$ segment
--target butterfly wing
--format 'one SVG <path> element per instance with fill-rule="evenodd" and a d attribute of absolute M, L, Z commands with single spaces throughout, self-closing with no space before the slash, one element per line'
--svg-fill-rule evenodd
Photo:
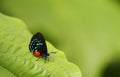
<path fill-rule="evenodd" d="M 40 55 L 47 56 L 48 56 L 47 49 L 47 48 L 44 37 L 43 36 L 40 32 L 38 32 L 34 35 L 33 36 L 29 45 L 30 52 L 33 52 L 38 51 L 42 54 Z"/>

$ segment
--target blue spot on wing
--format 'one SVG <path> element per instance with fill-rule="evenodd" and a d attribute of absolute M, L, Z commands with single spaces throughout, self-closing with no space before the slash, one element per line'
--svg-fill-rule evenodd
<path fill-rule="evenodd" d="M 29 47 L 30 51 L 33 52 L 34 52 L 40 48 L 40 46 L 44 45 L 43 44 L 41 40 L 34 38 L 36 39 L 31 40 Z"/>

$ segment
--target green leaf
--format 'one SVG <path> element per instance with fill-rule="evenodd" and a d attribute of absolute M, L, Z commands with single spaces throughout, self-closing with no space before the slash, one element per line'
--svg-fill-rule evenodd
<path fill-rule="evenodd" d="M 44 62 L 44 59 L 35 57 L 31 54 L 28 48 L 29 43 L 32 36 L 30 32 L 28 30 L 23 22 L 23 21 L 20 20 L 12 17 L 6 16 L 2 14 L 0 14 L 0 76 L 5 77 L 40 77 L 81 77 L 81 73 L 78 67 L 72 63 L 67 61 L 66 57 L 63 52 L 59 50 L 54 47 L 48 42 L 47 41 L 48 52 L 56 52 L 56 54 L 54 54 L 50 53 L 49 62 Z"/>

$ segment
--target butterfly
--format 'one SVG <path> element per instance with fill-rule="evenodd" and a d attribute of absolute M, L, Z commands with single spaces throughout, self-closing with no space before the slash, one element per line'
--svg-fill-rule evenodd
<path fill-rule="evenodd" d="M 45 59 L 46 61 L 48 59 L 49 61 L 48 55 L 49 57 L 49 53 L 47 52 L 47 48 L 45 40 L 43 35 L 39 32 L 37 32 L 37 33 L 33 35 L 29 44 L 29 49 L 32 54 L 33 52 L 33 55 L 37 57 L 41 57 Z"/>

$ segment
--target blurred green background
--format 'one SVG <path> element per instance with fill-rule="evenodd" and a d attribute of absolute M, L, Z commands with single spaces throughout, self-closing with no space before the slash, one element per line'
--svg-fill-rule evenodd
<path fill-rule="evenodd" d="M 57 48 L 64 51 L 66 53 L 68 60 L 74 63 L 79 66 L 82 72 L 82 77 L 120 77 L 120 7 L 119 5 L 120 1 L 118 0 L 0 0 L 0 11 L 5 14 L 19 18 L 23 20 L 27 25 L 31 33 L 42 32 L 47 40 L 49 41 Z"/>

